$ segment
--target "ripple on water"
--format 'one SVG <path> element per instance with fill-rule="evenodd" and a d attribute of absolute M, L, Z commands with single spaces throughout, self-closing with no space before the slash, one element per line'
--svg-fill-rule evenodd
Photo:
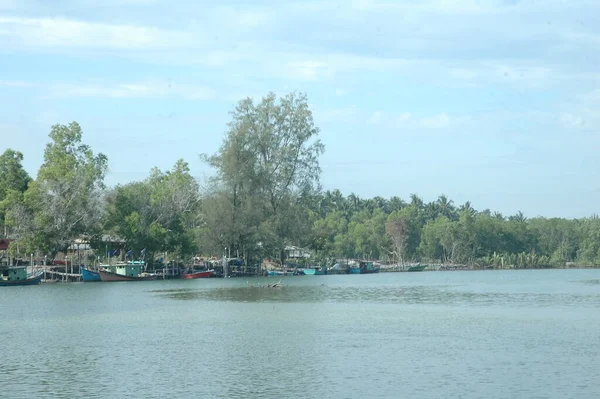
<path fill-rule="evenodd" d="M 305 302 L 310 303 L 379 303 L 415 305 L 419 304 L 440 305 L 497 306 L 512 306 L 549 307 L 557 305 L 566 306 L 595 306 L 600 299 L 600 293 L 555 293 L 533 292 L 499 292 L 489 291 L 485 292 L 471 291 L 457 285 L 447 286 L 351 286 L 320 285 L 316 286 L 297 285 L 288 285 L 274 288 L 244 286 L 190 289 L 156 290 L 151 292 L 162 298 L 185 301 L 252 302 L 285 303 Z"/>

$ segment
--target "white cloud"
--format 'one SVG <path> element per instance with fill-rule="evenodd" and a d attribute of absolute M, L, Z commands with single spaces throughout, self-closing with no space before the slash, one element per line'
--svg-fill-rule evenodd
<path fill-rule="evenodd" d="M 183 84 L 177 84 L 166 82 L 156 81 L 154 82 L 107 84 L 96 84 L 80 83 L 56 84 L 50 85 L 48 97 L 53 98 L 87 97 L 98 98 L 179 98 L 189 100 L 205 100 L 217 97 L 214 89 L 208 87 Z"/>
<path fill-rule="evenodd" d="M 154 49 L 168 47 L 178 47 L 192 42 L 186 33 L 161 30 L 156 28 L 130 25 L 118 25 L 81 21 L 64 18 L 38 18 L 4 17 L 0 16 L 0 38 L 5 46 L 16 48 L 72 48 L 125 50 L 130 49 Z"/>
<path fill-rule="evenodd" d="M 26 87 L 34 87 L 38 84 L 31 82 L 17 80 L 0 80 L 0 86 L 9 87 L 25 88 Z"/>
<path fill-rule="evenodd" d="M 585 122 L 583 118 L 583 117 L 569 113 L 562 113 L 559 118 L 561 125 L 566 128 L 578 128 L 584 126 Z"/>
<path fill-rule="evenodd" d="M 381 111 L 375 111 L 371 116 L 368 121 L 369 124 L 377 125 L 381 123 L 383 118 L 383 112 Z"/>
<path fill-rule="evenodd" d="M 332 76 L 332 70 L 328 67 L 327 63 L 320 61 L 312 60 L 310 61 L 294 61 L 288 62 L 286 66 L 282 68 L 274 64 L 272 68 L 275 73 L 282 77 L 294 80 L 306 80 L 310 81 Z"/>
<path fill-rule="evenodd" d="M 422 118 L 420 122 L 423 127 L 431 129 L 435 129 L 447 127 L 450 123 L 450 118 L 445 112 L 440 114 L 436 115 L 430 117 Z"/>
<path fill-rule="evenodd" d="M 401 113 L 400 113 L 396 119 L 396 123 L 399 125 L 405 124 L 407 122 L 411 119 L 411 113 L 405 112 Z"/>
<path fill-rule="evenodd" d="M 346 123 L 350 121 L 350 120 L 354 120 L 358 113 L 358 108 L 353 105 L 351 106 L 325 109 L 315 108 L 313 112 L 316 121 L 318 122 L 317 125 L 322 122 L 339 122 Z"/>

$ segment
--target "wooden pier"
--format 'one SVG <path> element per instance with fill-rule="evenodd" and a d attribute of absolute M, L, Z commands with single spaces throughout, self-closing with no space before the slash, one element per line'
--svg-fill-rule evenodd
<path fill-rule="evenodd" d="M 81 274 L 63 272 L 59 272 L 54 270 L 50 270 L 46 267 L 41 268 L 37 268 L 44 271 L 42 282 L 46 283 L 59 282 L 77 282 L 81 281 Z"/>

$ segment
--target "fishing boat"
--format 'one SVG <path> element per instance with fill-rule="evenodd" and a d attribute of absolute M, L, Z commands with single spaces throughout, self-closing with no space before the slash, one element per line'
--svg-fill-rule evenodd
<path fill-rule="evenodd" d="M 315 275 L 316 273 L 316 269 L 312 268 L 304 268 L 303 271 L 304 274 L 307 275 Z"/>
<path fill-rule="evenodd" d="M 283 271 L 273 270 L 268 270 L 267 272 L 267 276 L 283 276 L 284 274 L 284 272 Z"/>
<path fill-rule="evenodd" d="M 353 274 L 368 274 L 379 273 L 380 269 L 379 266 L 370 261 L 359 261 L 358 264 L 355 264 L 348 267 L 348 273 Z"/>
<path fill-rule="evenodd" d="M 101 268 L 98 272 L 101 278 L 102 282 L 129 281 L 137 281 L 156 280 L 157 277 L 154 275 L 146 273 L 141 273 L 137 275 L 129 275 L 121 274 L 109 271 Z"/>
<path fill-rule="evenodd" d="M 93 282 L 102 281 L 101 277 L 98 271 L 94 271 L 86 268 L 82 266 L 80 266 L 81 273 L 83 282 Z"/>
<path fill-rule="evenodd" d="M 364 262 L 360 262 L 360 274 L 368 274 L 379 273 L 380 269 L 379 266 L 370 261 L 366 261 Z"/>
<path fill-rule="evenodd" d="M 158 278 L 155 274 L 145 273 L 145 263 L 142 261 L 131 261 L 127 262 L 124 262 L 111 265 L 100 265 L 98 272 L 103 282 L 122 281 L 135 281 L 154 280 Z"/>
<path fill-rule="evenodd" d="M 42 270 L 32 273 L 28 274 L 25 266 L 19 266 L 17 267 L 7 267 L 3 269 L 0 269 L 0 286 L 13 286 L 36 285 L 41 283 L 43 272 Z"/>
<path fill-rule="evenodd" d="M 411 272 L 420 272 L 424 271 L 424 269 L 428 266 L 426 265 L 414 265 L 416 266 L 412 266 L 406 271 Z"/>
<path fill-rule="evenodd" d="M 193 272 L 189 273 L 184 273 L 182 274 L 182 278 L 187 279 L 208 278 L 212 276 L 214 272 L 214 270 L 210 270 Z"/>

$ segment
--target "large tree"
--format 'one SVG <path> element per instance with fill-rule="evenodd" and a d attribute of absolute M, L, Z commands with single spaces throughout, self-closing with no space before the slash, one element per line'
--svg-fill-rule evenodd
<path fill-rule="evenodd" d="M 8 148 L 0 157 L 0 226 L 3 237 L 7 237 L 9 233 L 8 229 L 10 224 L 11 215 L 13 219 L 18 216 L 18 212 L 22 208 L 23 194 L 26 190 L 31 179 L 22 166 L 23 154 Z"/>
<path fill-rule="evenodd" d="M 156 168 L 152 169 L 149 177 L 145 180 L 116 187 L 109 197 L 104 225 L 106 230 L 122 238 L 134 257 L 142 257 L 141 252 L 145 249 L 151 264 L 153 258 L 152 254 L 161 251 L 168 252 L 179 258 L 185 258 L 196 252 L 195 237 L 195 230 L 199 225 L 199 208 L 200 204 L 199 187 L 195 179 L 191 176 L 188 164 L 179 159 L 170 171 L 163 172 Z"/>
<path fill-rule="evenodd" d="M 82 129 L 78 123 L 74 122 L 67 125 L 53 125 L 49 135 L 51 142 L 47 144 L 44 153 L 44 162 L 40 168 L 36 180 L 32 182 L 25 196 L 25 201 L 34 214 L 34 230 L 30 232 L 30 238 L 34 238 L 34 245 L 53 254 L 66 249 L 73 239 L 83 234 L 91 234 L 98 225 L 102 212 L 102 191 L 104 187 L 103 181 L 107 168 L 107 157 L 101 153 L 96 155 L 90 147 L 82 143 Z"/>
<path fill-rule="evenodd" d="M 318 159 L 323 151 L 323 145 L 317 138 L 319 131 L 315 125 L 305 95 L 292 93 L 278 99 L 272 92 L 257 103 L 251 97 L 240 101 L 232 113 L 227 133 L 222 145 L 217 153 L 203 158 L 218 171 L 214 184 L 220 192 L 225 193 L 230 209 L 215 219 L 213 225 L 207 225 L 208 230 L 217 231 L 222 227 L 221 223 L 226 223 L 234 230 L 225 235 L 229 241 L 228 248 L 244 250 L 248 247 L 253 247 L 257 244 L 248 240 L 261 242 L 261 247 L 282 255 L 285 245 L 298 243 L 305 231 L 303 222 L 307 221 L 305 201 L 319 186 L 320 169 Z M 248 204 L 252 205 L 252 213 L 260 212 L 257 236 L 243 237 L 241 233 L 252 226 L 244 222 L 256 223 L 256 217 L 245 217 L 250 208 Z"/>

